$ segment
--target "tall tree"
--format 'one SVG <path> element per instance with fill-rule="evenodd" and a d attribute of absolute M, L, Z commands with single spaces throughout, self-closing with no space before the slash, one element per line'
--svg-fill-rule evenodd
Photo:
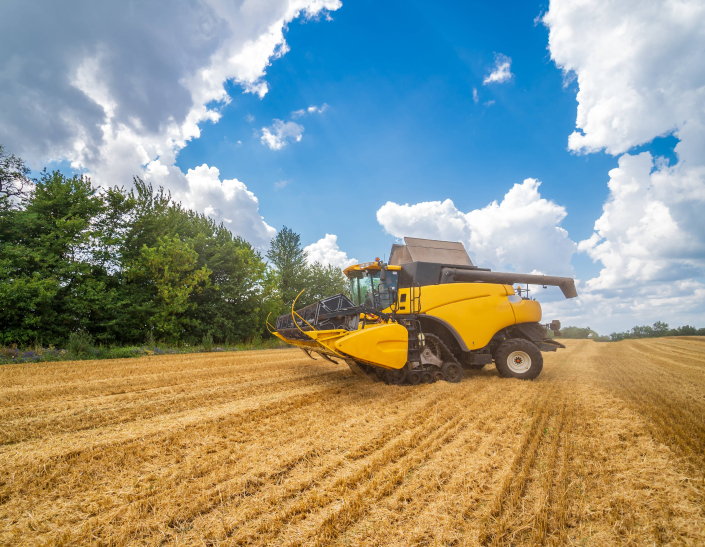
<path fill-rule="evenodd" d="M 286 307 L 290 307 L 300 291 L 306 288 L 309 276 L 307 261 L 307 254 L 301 246 L 300 236 L 285 226 L 273 239 L 269 250 L 266 255 L 272 265 L 276 268 L 277 276 L 277 286 L 281 300 Z M 309 301 L 308 295 L 302 296 L 301 303 L 305 303 Z"/>
<path fill-rule="evenodd" d="M 0 231 L 0 282 L 4 287 L 0 299 L 0 308 L 5 318 L 2 334 L 4 340 L 25 343 L 38 339 L 51 343 L 59 343 L 75 330 L 92 328 L 111 295 L 107 288 L 106 271 L 91 261 L 91 245 L 100 238 L 93 220 L 104 212 L 104 203 L 87 178 L 79 176 L 68 178 L 58 172 L 48 173 L 44 171 L 25 201 L 25 207 L 4 214 Z"/>

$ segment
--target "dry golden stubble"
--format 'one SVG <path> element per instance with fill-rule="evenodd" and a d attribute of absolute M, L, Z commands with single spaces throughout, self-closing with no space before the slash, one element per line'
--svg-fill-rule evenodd
<path fill-rule="evenodd" d="M 339 381 L 339 371 L 313 369 L 307 374 L 279 374 L 272 377 L 255 379 L 239 383 L 237 378 L 220 379 L 204 386 L 201 382 L 175 389 L 171 387 L 141 391 L 129 396 L 107 396 L 90 398 L 83 401 L 73 401 L 60 408 L 53 404 L 47 406 L 38 405 L 30 410 L 8 412 L 1 416 L 3 426 L 0 432 L 0 444 L 12 444 L 22 441 L 49 436 L 66 431 L 79 431 L 184 411 L 206 405 L 211 406 L 233 400 L 274 394 L 297 387 L 313 385 L 323 385 Z"/>
<path fill-rule="evenodd" d="M 351 376 L 344 365 L 301 359 L 299 351 L 259 352 L 266 355 L 248 361 L 244 352 L 227 361 L 227 355 L 175 356 L 128 361 L 111 368 L 107 362 L 73 364 L 65 376 L 31 369 L 25 386 L 17 369 L 10 384 L 0 383 L 0 398 L 16 397 L 13 411 L 25 419 L 30 440 L 0 448 L 0 543 L 7 544 L 179 544 L 461 544 L 476 545 L 481 531 L 489 542 L 520 545 L 549 544 L 704 544 L 702 489 L 692 478 L 701 465 L 694 456 L 702 415 L 704 343 L 689 338 L 604 344 L 569 340 L 567 350 L 545 355 L 544 373 L 535 383 L 499 379 L 493 367 L 471 374 L 459 385 L 439 384 L 414 388 L 366 384 Z M 555 390 L 560 397 L 549 398 L 542 432 L 525 447 L 525 459 L 536 441 L 532 465 L 512 466 L 524 441 L 527 408 L 541 412 L 534 399 Z M 494 521 L 481 520 L 501 492 L 511 468 L 511 478 Z M 257 370 L 273 382 L 258 384 Z M 123 406 L 125 420 L 111 425 Z M 49 429 L 60 423 L 68 430 L 58 433 Z M 229 384 L 234 378 L 243 385 L 238 391 Z M 75 430 L 93 421 L 95 429 Z M 688 439 L 687 419 L 694 424 Z M 433 420 L 423 414 L 434 408 Z"/>
<path fill-rule="evenodd" d="M 248 523 L 239 529 L 232 539 L 235 543 L 247 543 L 266 544 L 276 539 L 286 527 L 308 518 L 311 514 L 327 507 L 348 491 L 357 489 L 385 471 L 386 467 L 415 449 L 420 444 L 441 435 L 454 423 L 460 420 L 457 409 L 446 401 L 440 401 L 424 409 L 420 409 L 421 416 L 420 421 L 415 424 L 410 424 L 399 430 L 394 440 L 382 449 L 349 468 L 345 468 L 319 488 L 308 492 L 272 514 L 268 515 L 259 523 Z"/>
<path fill-rule="evenodd" d="M 514 460 L 502 479 L 492 501 L 488 506 L 481 520 L 481 529 L 479 540 L 482 545 L 489 544 L 496 545 L 502 543 L 507 532 L 508 520 L 519 498 L 523 493 L 530 470 L 533 465 L 539 445 L 544 439 L 542 430 L 553 412 L 555 389 L 549 389 L 536 398 L 532 410 L 533 417 L 515 453 Z"/>
<path fill-rule="evenodd" d="M 698 392 L 702 393 L 702 385 L 694 390 L 688 389 L 692 384 L 692 380 L 684 380 L 684 376 L 691 376 L 690 371 L 670 368 L 665 374 L 660 374 L 663 361 L 656 351 L 653 360 L 647 360 L 641 350 L 643 343 L 619 343 L 616 353 L 621 366 L 612 366 L 611 355 L 601 355 L 597 362 L 601 369 L 603 382 L 620 396 L 629 402 L 636 411 L 646 418 L 646 423 L 655 439 L 671 447 L 675 452 L 689 461 L 692 472 L 697 473 L 702 481 L 705 468 L 705 397 L 694 397 Z M 705 359 L 693 362 L 693 367 L 700 366 L 705 367 Z"/>
<path fill-rule="evenodd" d="M 0 369 L 0 383 L 3 387 L 0 395 L 8 404 L 19 405 L 70 399 L 79 399 L 83 396 L 118 395 L 125 393 L 138 393 L 151 389 L 166 387 L 176 388 L 181 385 L 191 385 L 198 382 L 209 382 L 224 378 L 261 378 L 263 372 L 279 371 L 285 369 L 294 374 L 298 369 L 288 367 L 294 363 L 314 364 L 300 352 L 289 350 L 287 355 L 276 351 L 275 359 L 262 355 L 248 356 L 248 352 L 216 354 L 198 354 L 189 356 L 180 363 L 174 363 L 170 360 L 187 356 L 146 357 L 138 359 L 123 359 L 121 364 L 111 366 L 116 361 L 84 361 L 70 362 L 72 371 L 58 374 L 53 370 L 51 375 L 43 376 L 45 370 L 36 371 L 23 383 L 18 383 L 17 379 L 31 365 L 3 365 Z M 45 369 L 54 366 L 61 367 L 62 363 L 37 363 Z M 325 368 L 336 367 L 329 362 L 319 361 L 316 365 Z M 111 363 L 110 370 L 105 370 L 107 363 Z"/>
<path fill-rule="evenodd" d="M 494 409 L 482 411 L 479 416 L 467 415 L 474 419 L 454 440 L 447 444 L 418 468 L 407 475 L 396 493 L 368 508 L 366 515 L 340 537 L 341 544 L 367 544 L 404 545 L 427 544 L 455 544 L 473 533 L 474 513 L 493 483 L 495 474 L 502 469 L 503 462 L 515 447 L 518 434 L 528 415 L 526 401 L 535 396 L 535 385 L 516 382 L 511 397 L 508 392 L 494 393 L 494 403 L 506 407 L 502 413 L 496 413 Z M 505 399 L 500 403 L 497 397 Z"/>

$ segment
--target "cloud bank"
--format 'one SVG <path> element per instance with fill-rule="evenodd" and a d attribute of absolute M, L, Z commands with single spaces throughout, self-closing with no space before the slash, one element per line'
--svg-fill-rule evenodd
<path fill-rule="evenodd" d="M 579 86 L 576 131 L 568 138 L 568 148 L 577 153 L 590 153 L 602 150 L 619 157 L 619 167 L 609 172 L 609 195 L 591 237 L 579 243 L 579 249 L 603 266 L 599 276 L 586 282 L 586 298 L 602 316 L 630 315 L 642 322 L 665 318 L 677 323 L 703 320 L 702 305 L 705 288 L 699 280 L 705 273 L 705 220 L 701 212 L 705 203 L 705 8 L 703 2 L 662 0 L 613 2 L 604 0 L 589 3 L 554 0 L 543 20 L 549 31 L 549 48 L 553 61 L 568 74 L 575 74 Z M 671 132 L 680 141 L 674 150 L 679 161 L 674 165 L 645 153 L 633 155 L 627 152 L 634 147 Z"/>
<path fill-rule="evenodd" d="M 534 179 L 527 179 L 521 184 L 515 184 L 506 194 L 501 202 L 494 201 L 485 207 L 465 213 L 459 210 L 451 200 L 426 202 L 401 205 L 389 201 L 377 211 L 377 219 L 387 233 L 400 238 L 406 236 L 462 242 L 476 265 L 494 269 L 526 272 L 539 271 L 556 275 L 572 275 L 573 271 L 570 262 L 576 246 L 559 223 L 566 217 L 565 208 L 541 197 L 539 191 L 540 182 Z"/>
<path fill-rule="evenodd" d="M 289 51 L 283 34 L 287 24 L 298 17 L 312 19 L 342 6 L 340 0 L 244 0 L 225 3 L 215 0 L 170 3 L 149 0 L 130 4 L 129 9 L 120 3 L 87 3 L 72 0 L 60 3 L 44 3 L 39 13 L 31 2 L 15 2 L 5 6 L 0 21 L 0 50 L 6 53 L 0 61 L 0 140 L 36 167 L 50 161 L 68 160 L 75 169 L 84 171 L 101 184 L 127 184 L 135 174 L 170 189 L 173 194 L 194 195 L 191 180 L 175 166 L 176 156 L 189 140 L 200 137 L 200 124 L 219 121 L 221 106 L 231 101 L 224 86 L 227 81 L 237 82 L 245 92 L 263 97 L 267 92 L 266 70 L 271 62 Z M 212 188 L 213 202 L 203 207 L 220 208 L 223 203 L 221 219 L 235 218 L 242 213 L 234 208 L 241 200 L 228 200 L 224 186 L 219 192 Z M 250 239 L 268 231 L 268 227 L 245 213 L 256 224 L 238 234 Z M 18 25 L 17 21 L 32 21 L 32 26 Z"/>

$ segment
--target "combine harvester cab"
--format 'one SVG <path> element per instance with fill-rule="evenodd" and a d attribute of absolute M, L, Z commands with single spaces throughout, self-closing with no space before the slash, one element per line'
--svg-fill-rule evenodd
<path fill-rule="evenodd" d="M 339 294 L 298 310 L 293 302 L 291 313 L 279 316 L 272 334 L 301 349 L 312 359 L 315 353 L 327 360 L 339 359 L 345 361 L 356 374 L 372 380 L 396 384 L 430 383 L 440 380 L 459 383 L 466 370 L 479 369 L 494 362 L 500 376 L 527 379 L 537 378 L 543 368 L 543 352 L 565 347 L 547 334 L 549 329 L 560 337 L 560 321 L 553 321 L 547 325 L 541 324 L 542 314 L 540 304 L 528 296 L 528 285 L 559 286 L 566 299 L 577 296 L 573 278 L 496 272 L 474 266 L 461 243 L 405 238 L 405 245 L 393 245 L 388 265 L 378 260 L 348 267 L 344 272 L 350 281 L 350 297 Z M 527 285 L 527 289 L 513 288 L 519 283 Z"/>

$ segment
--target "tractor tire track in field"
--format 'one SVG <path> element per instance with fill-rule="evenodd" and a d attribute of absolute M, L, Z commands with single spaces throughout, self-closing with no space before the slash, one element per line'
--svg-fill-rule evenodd
<path fill-rule="evenodd" d="M 241 527 L 233 538 L 239 544 L 253 542 L 266 544 L 276 539 L 285 527 L 303 519 L 315 511 L 322 509 L 337 501 L 347 491 L 356 489 L 377 477 L 388 474 L 387 468 L 413 451 L 438 439 L 446 438 L 447 432 L 462 420 L 457 408 L 442 408 L 435 414 L 438 403 L 430 408 L 426 418 L 412 430 L 405 430 L 402 435 L 397 435 L 393 441 L 377 452 L 372 454 L 364 463 L 350 474 L 336 476 L 322 495 L 316 491 L 308 492 L 273 517 L 269 516 L 252 533 L 248 533 Z"/>
<path fill-rule="evenodd" d="M 105 361 L 0 366 L 0 477 L 0 545 L 129 545 L 459 545 L 590 545 L 705 544 L 705 457 L 705 344 L 701 339 L 680 338 L 602 343 L 568 340 L 566 349 L 545 356 L 544 373 L 534 382 L 498 378 L 493 366 L 466 375 L 462 382 L 402 387 L 368 383 L 352 375 L 346 365 L 308 359 L 297 350 L 181 355 Z"/>

